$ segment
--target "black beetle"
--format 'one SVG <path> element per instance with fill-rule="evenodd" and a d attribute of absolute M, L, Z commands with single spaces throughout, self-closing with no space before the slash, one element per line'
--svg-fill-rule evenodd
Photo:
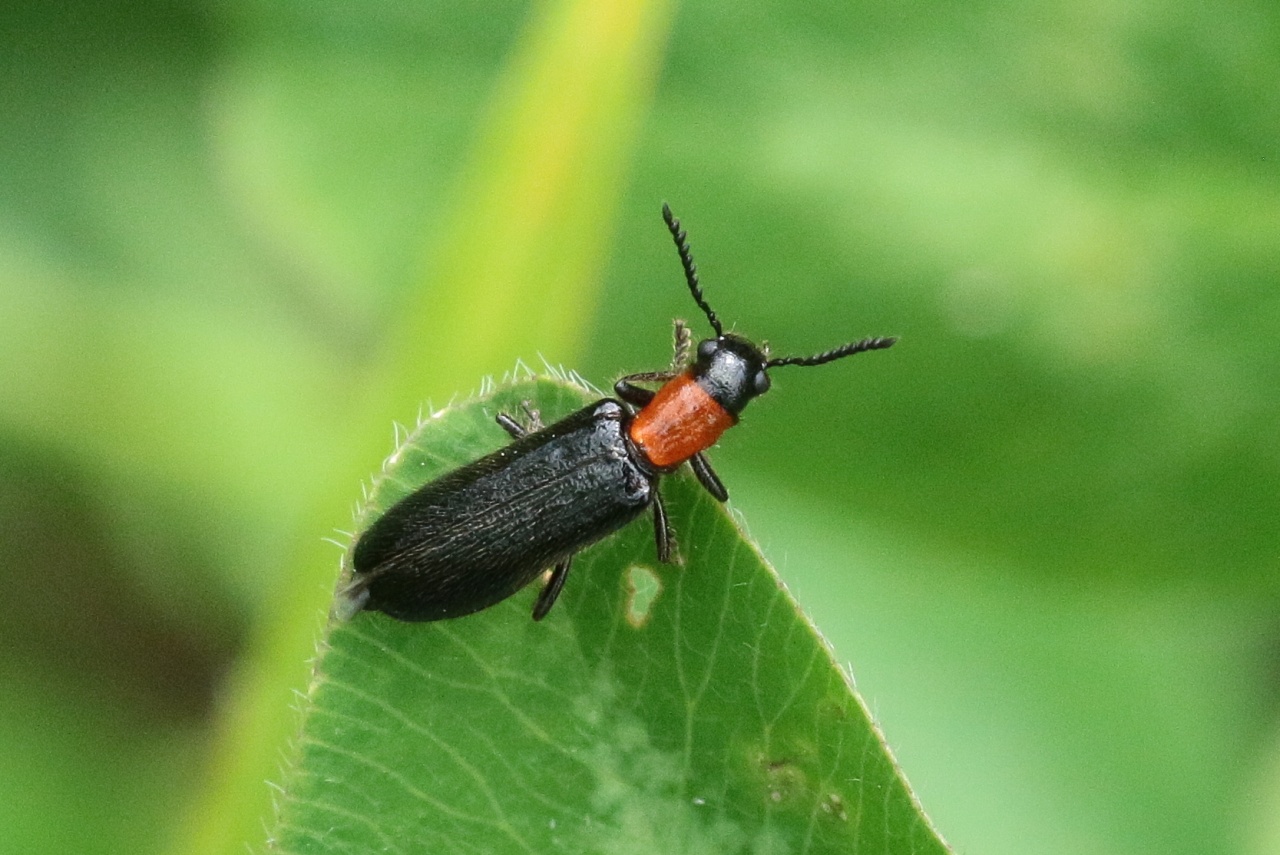
<path fill-rule="evenodd" d="M 357 539 L 352 556 L 353 578 L 343 592 L 344 614 L 370 608 L 405 621 L 428 621 L 469 615 L 509 597 L 552 568 L 532 611 L 535 621 L 547 615 L 561 591 L 576 552 L 618 530 L 652 506 L 658 558 L 669 562 L 672 538 L 659 491 L 659 479 L 687 462 L 702 485 L 720 502 L 728 494 L 703 454 L 737 418 L 748 402 L 770 388 L 767 369 L 787 365 L 818 365 L 865 351 L 886 348 L 897 340 L 889 337 L 866 338 L 811 357 L 768 358 L 767 350 L 738 335 L 728 334 L 704 298 L 684 230 L 665 204 L 662 214 L 678 250 L 691 294 L 716 334 L 700 343 L 689 362 L 689 334 L 685 324 L 677 320 L 674 370 L 628 375 L 614 384 L 618 399 L 604 398 L 545 428 L 531 410 L 529 430 L 505 413 L 497 416 L 498 423 L 515 439 L 510 445 L 426 484 L 384 513 Z M 655 392 L 636 383 L 662 383 Z"/>

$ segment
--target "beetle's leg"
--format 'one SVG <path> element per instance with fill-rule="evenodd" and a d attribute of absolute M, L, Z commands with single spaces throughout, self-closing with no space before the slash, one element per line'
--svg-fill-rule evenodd
<path fill-rule="evenodd" d="M 617 396 L 627 403 L 637 407 L 642 407 L 648 404 L 656 395 L 655 391 L 634 385 L 634 381 L 645 382 L 667 382 L 677 375 L 667 372 L 650 372 L 646 373 L 629 375 L 618 380 L 613 387 Z"/>
<path fill-rule="evenodd" d="M 544 426 L 541 420 L 539 411 L 533 408 L 528 400 L 522 401 L 521 406 L 525 413 L 529 423 L 529 427 L 522 426 L 516 420 L 506 413 L 500 412 L 495 416 L 496 422 L 514 439 L 520 439 L 531 432 L 541 430 Z"/>
<path fill-rule="evenodd" d="M 550 578 L 544 586 L 535 603 L 532 616 L 535 621 L 539 621 L 545 617 L 556 601 L 562 589 L 569 572 L 572 562 L 572 556 L 555 565 Z"/>
<path fill-rule="evenodd" d="M 654 391 L 630 384 L 628 377 L 615 382 L 614 389 L 619 398 L 635 407 L 642 407 L 648 404 L 656 394 Z"/>
<path fill-rule="evenodd" d="M 540 416 L 540 411 L 533 408 L 530 401 L 524 400 L 521 405 L 528 419 L 530 427 L 527 429 L 530 431 L 536 431 L 541 430 L 544 426 Z"/>
<path fill-rule="evenodd" d="M 659 372 L 644 372 L 627 375 L 620 379 L 615 386 L 615 391 L 619 385 L 631 386 L 632 382 L 666 382 L 676 377 L 679 372 L 667 371 Z"/>
<path fill-rule="evenodd" d="M 671 563 L 671 548 L 673 537 L 670 527 L 668 518 L 660 492 L 655 490 L 653 506 L 654 510 L 654 526 L 657 556 L 662 563 Z"/>
<path fill-rule="evenodd" d="M 691 457 L 689 461 L 694 474 L 705 489 L 716 499 L 721 502 L 727 501 L 728 494 L 726 489 L 712 468 L 704 453 L 699 451 Z"/>
<path fill-rule="evenodd" d="M 510 416 L 502 412 L 498 412 L 495 417 L 496 422 L 514 439 L 518 440 L 527 435 L 528 431 Z"/>
<path fill-rule="evenodd" d="M 683 320 L 677 319 L 674 323 L 674 357 L 671 369 L 667 371 L 638 373 L 625 376 L 616 382 L 614 388 L 616 394 L 627 403 L 640 408 L 646 405 L 655 397 L 656 392 L 634 385 L 638 382 L 652 382 L 665 383 L 680 375 L 686 366 L 691 339 L 689 328 Z"/>
<path fill-rule="evenodd" d="M 672 366 L 673 373 L 679 373 L 688 365 L 691 340 L 691 332 L 686 322 L 681 319 L 674 319 L 674 350 Z"/>

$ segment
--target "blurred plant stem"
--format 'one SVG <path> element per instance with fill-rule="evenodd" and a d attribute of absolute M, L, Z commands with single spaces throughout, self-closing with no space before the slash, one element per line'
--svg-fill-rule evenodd
<path fill-rule="evenodd" d="M 279 780 L 297 724 L 292 692 L 303 688 L 325 617 L 337 566 L 334 549 L 320 538 L 347 524 L 358 486 L 387 451 L 388 427 L 396 420 L 407 423 L 430 396 L 440 401 L 474 387 L 481 376 L 509 369 L 515 357 L 544 353 L 558 361 L 572 361 L 581 346 L 580 328 L 591 313 L 592 301 L 637 135 L 650 104 L 671 15 L 670 4 L 601 0 L 562 0 L 539 6 L 501 76 L 469 161 L 454 191 L 450 228 L 429 258 L 418 289 L 397 313 L 352 405 L 331 415 L 351 425 L 348 441 L 323 462 L 330 475 L 298 532 L 294 561 L 274 598 L 260 610 L 247 656 L 228 684 L 204 789 L 178 827 L 172 851 L 186 855 L 243 854 L 246 842 L 260 849 L 271 812 L 268 782 Z"/>

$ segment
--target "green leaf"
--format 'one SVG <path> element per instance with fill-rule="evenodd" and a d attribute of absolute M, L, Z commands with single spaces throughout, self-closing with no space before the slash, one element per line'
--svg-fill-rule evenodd
<path fill-rule="evenodd" d="M 281 852 L 513 851 L 702 852 L 947 852 L 912 796 L 845 674 L 768 565 L 723 508 L 684 473 L 662 483 L 683 563 L 665 566 L 656 561 L 651 523 L 642 520 L 579 555 L 559 603 L 541 624 L 529 619 L 537 584 L 491 609 L 460 620 L 411 625 L 368 611 L 330 626 L 304 706 L 304 725 L 281 793 L 273 846 Z M 394 454 L 370 492 L 361 527 L 419 485 L 508 441 L 492 417 L 530 400 L 551 422 L 592 398 L 586 390 L 559 381 L 526 379 L 426 419 Z"/>

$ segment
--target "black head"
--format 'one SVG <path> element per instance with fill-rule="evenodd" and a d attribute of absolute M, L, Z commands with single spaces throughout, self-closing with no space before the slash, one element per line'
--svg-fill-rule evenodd
<path fill-rule="evenodd" d="M 667 204 L 663 204 L 663 216 L 678 250 L 691 294 L 716 333 L 716 337 L 700 341 L 692 368 L 700 383 L 720 405 L 737 416 L 751 399 L 768 391 L 771 382 L 766 369 L 790 365 L 819 365 L 864 351 L 888 348 L 897 341 L 895 337 L 869 337 L 808 357 L 767 358 L 767 350 L 740 336 L 725 333 L 721 323 L 703 295 L 685 232 Z"/>
<path fill-rule="evenodd" d="M 761 349 L 747 339 L 731 334 L 725 334 L 715 338 L 701 341 L 697 347 L 693 370 L 701 386 L 723 407 L 737 416 L 751 399 L 767 391 L 771 384 L 766 370 L 767 360 Z"/>

